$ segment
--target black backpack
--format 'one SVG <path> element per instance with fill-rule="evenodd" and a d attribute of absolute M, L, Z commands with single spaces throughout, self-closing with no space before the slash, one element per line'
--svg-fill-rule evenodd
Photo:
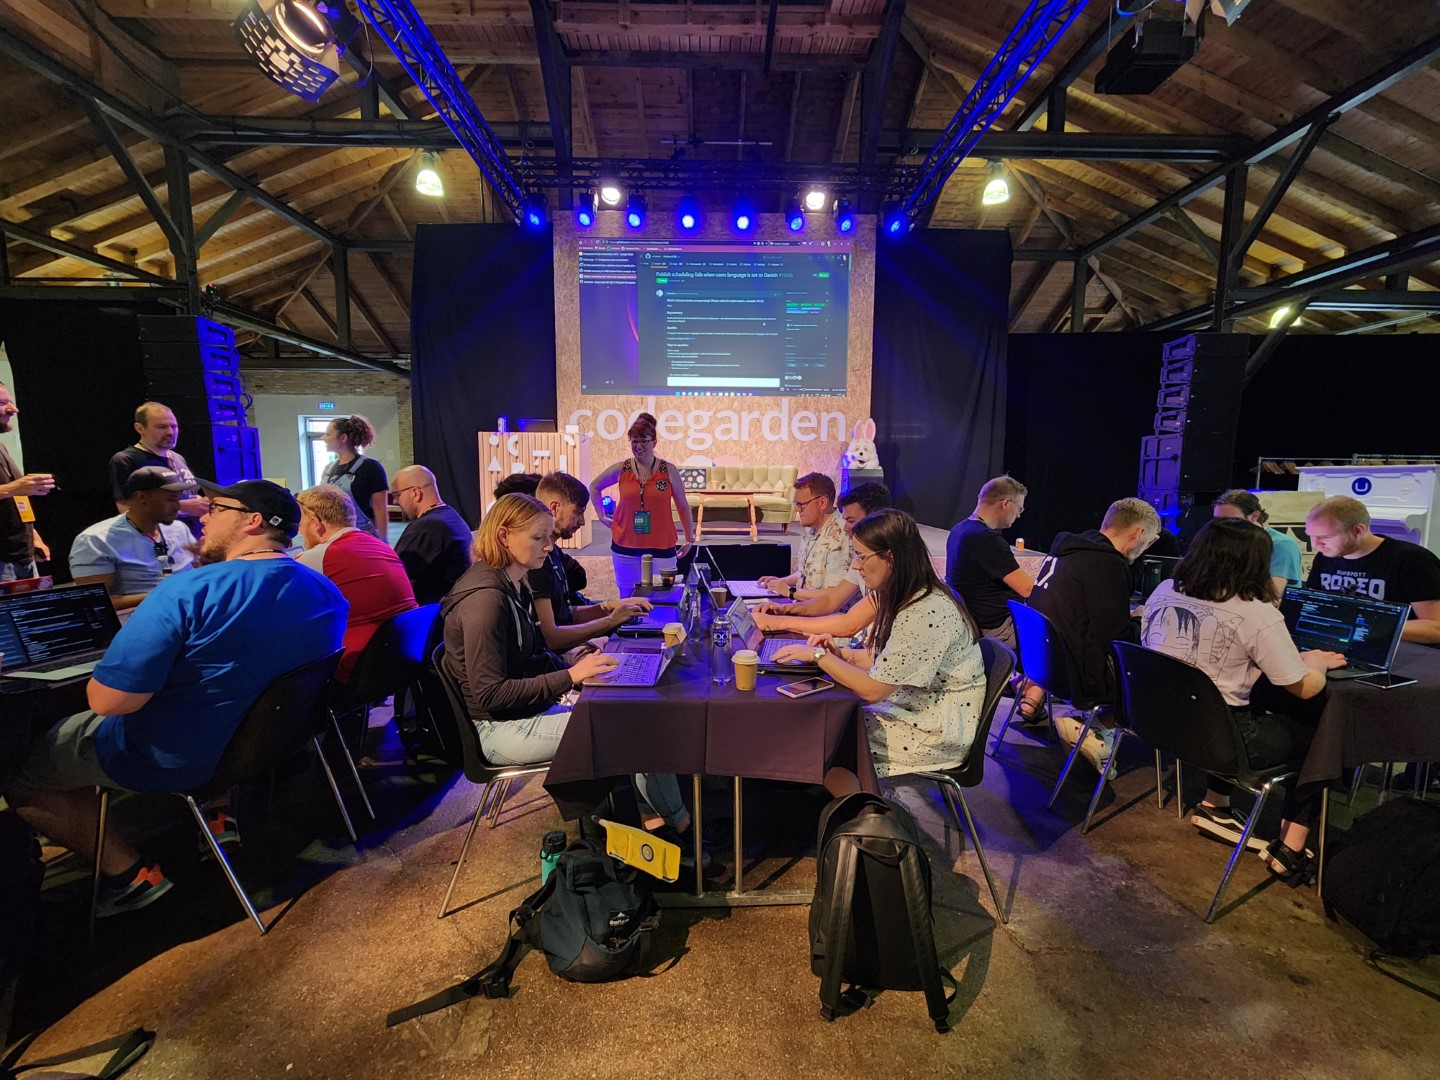
<path fill-rule="evenodd" d="M 1325 911 L 1332 917 L 1337 913 L 1372 940 L 1384 953 L 1405 957 L 1423 957 L 1440 950 L 1440 805 L 1411 798 L 1396 798 L 1358 819 L 1348 832 L 1328 846 L 1323 878 Z"/>
<path fill-rule="evenodd" d="M 811 971 L 820 978 L 821 1016 L 830 1021 L 841 1012 L 841 1003 L 854 1007 L 870 1001 L 862 989 L 924 990 L 929 1014 L 938 1032 L 947 1033 L 949 1005 L 955 994 L 945 995 L 945 983 L 955 983 L 940 966 L 933 937 L 930 866 L 911 816 L 896 803 L 862 792 L 836 799 L 821 814 L 817 843 L 818 879 L 810 913 Z M 840 989 L 842 980 L 853 984 L 843 995 Z"/>
<path fill-rule="evenodd" d="M 602 982 L 637 974 L 646 968 L 651 936 L 661 919 L 647 873 L 619 864 L 605 852 L 604 843 L 580 839 L 563 852 L 545 884 L 509 914 L 513 932 L 496 960 L 460 984 L 392 1014 L 387 1019 L 388 1027 L 476 996 L 508 998 L 511 976 L 532 946 L 544 952 L 551 971 L 565 979 L 586 983 Z"/>

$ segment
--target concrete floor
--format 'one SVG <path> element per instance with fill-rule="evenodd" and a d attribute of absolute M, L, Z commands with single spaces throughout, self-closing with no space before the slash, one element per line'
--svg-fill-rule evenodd
<path fill-rule="evenodd" d="M 1426 1077 L 1440 1075 L 1440 1036 L 1435 1002 L 1369 969 L 1363 939 L 1325 920 L 1315 893 L 1273 884 L 1255 856 L 1241 858 L 1222 917 L 1211 927 L 1200 921 L 1228 852 L 1155 805 L 1152 760 L 1137 746 L 1087 837 L 1076 826 L 1095 775 L 1079 764 L 1056 814 L 1043 808 L 1061 760 L 1059 749 L 1014 732 L 970 801 L 1011 921 L 999 925 L 973 854 L 925 786 L 903 782 L 894 789 L 930 838 L 935 871 L 935 918 L 942 959 L 961 985 L 948 1036 L 934 1034 L 919 993 L 884 993 L 871 1008 L 829 1024 L 818 1018 L 817 980 L 809 973 L 805 907 L 666 912 L 654 954 L 677 960 L 656 977 L 595 986 L 565 984 L 532 955 L 517 972 L 510 1001 L 475 1000 L 389 1030 L 385 1014 L 464 978 L 492 959 L 506 935 L 507 911 L 536 886 L 538 838 L 561 822 L 535 779 L 513 795 L 498 829 L 481 833 L 456 894 L 464 909 L 440 922 L 435 917 L 478 791 L 462 779 L 406 766 L 391 738 L 365 773 L 383 823 L 354 848 L 333 840 L 340 827 L 314 768 L 239 806 L 246 837 L 236 868 L 267 904 L 294 900 L 264 939 L 242 915 L 215 866 L 199 861 L 182 804 L 145 798 L 122 801 L 114 813 L 161 858 L 178 887 L 148 910 L 101 922 L 93 950 L 84 947 L 85 883 L 59 862 L 46 895 L 41 961 L 23 989 L 19 1020 L 48 1027 L 28 1055 L 37 1058 L 143 1024 L 159 1033 L 155 1047 L 127 1076 L 149 1078 L 360 1077 L 631 1077 L 1158 1076 L 1190 1071 L 1213 1077 Z M 811 832 L 823 796 L 797 786 L 750 784 L 747 813 L 758 847 L 784 854 Z M 748 881 L 771 874 L 799 888 L 813 883 L 813 861 L 788 865 L 759 851 Z M 1434 961 L 1409 970 L 1433 987 L 1440 976 Z M 706 805 L 723 828 L 724 787 Z M 791 835 L 762 837 L 764 821 L 788 825 Z"/>

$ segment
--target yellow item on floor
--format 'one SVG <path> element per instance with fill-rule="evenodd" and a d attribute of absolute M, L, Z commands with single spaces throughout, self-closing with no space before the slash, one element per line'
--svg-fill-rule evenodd
<path fill-rule="evenodd" d="M 679 876 L 681 852 L 678 846 L 655 836 L 645 830 L 601 819 L 599 823 L 606 828 L 606 849 L 608 854 L 625 864 L 641 870 L 663 881 L 674 882 Z"/>

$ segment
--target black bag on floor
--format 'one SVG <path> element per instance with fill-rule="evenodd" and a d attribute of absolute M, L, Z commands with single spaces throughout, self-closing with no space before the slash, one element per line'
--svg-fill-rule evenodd
<path fill-rule="evenodd" d="M 947 1033 L 950 996 L 945 995 L 945 984 L 954 982 L 940 966 L 933 937 L 930 866 L 911 816 L 898 804 L 863 792 L 836 799 L 821 814 L 817 844 L 818 881 L 810 913 L 811 971 L 820 978 L 821 1016 L 833 1021 L 843 1002 L 853 1006 L 869 1002 L 861 988 L 924 991 L 929 1014 L 938 1032 Z M 853 984 L 842 996 L 842 980 Z"/>
<path fill-rule="evenodd" d="M 389 1015 L 388 1027 L 473 997 L 507 998 L 512 975 L 531 946 L 544 952 L 551 971 L 568 980 L 587 983 L 604 982 L 640 973 L 646 966 L 651 936 L 661 917 L 651 889 L 652 877 L 632 867 L 620 865 L 605 852 L 604 842 L 580 840 L 563 852 L 545 884 L 510 913 L 511 935 L 499 957 L 472 977 L 443 992 Z"/>
<path fill-rule="evenodd" d="M 1406 957 L 1423 957 L 1440 950 L 1440 805 L 1411 798 L 1397 798 L 1358 819 L 1349 831 L 1329 845 L 1324 870 L 1324 901 L 1327 915 L 1339 914 L 1367 936 L 1385 953 Z"/>
<path fill-rule="evenodd" d="M 6 1045 L 20 973 L 34 939 L 34 929 L 37 924 L 44 873 L 39 843 L 31 827 L 13 811 L 0 812 L 0 1049 Z"/>

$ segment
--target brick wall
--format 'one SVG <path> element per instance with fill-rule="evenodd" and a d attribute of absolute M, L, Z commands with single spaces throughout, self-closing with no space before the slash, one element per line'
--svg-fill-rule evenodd
<path fill-rule="evenodd" d="M 334 370 L 279 371 L 274 369 L 242 369 L 249 394 L 281 394 L 313 396 L 318 398 L 352 396 L 380 396 L 393 397 L 397 405 L 398 438 L 401 458 L 406 464 L 413 461 L 413 428 L 410 381 L 404 377 L 357 368 L 348 371 Z"/>

